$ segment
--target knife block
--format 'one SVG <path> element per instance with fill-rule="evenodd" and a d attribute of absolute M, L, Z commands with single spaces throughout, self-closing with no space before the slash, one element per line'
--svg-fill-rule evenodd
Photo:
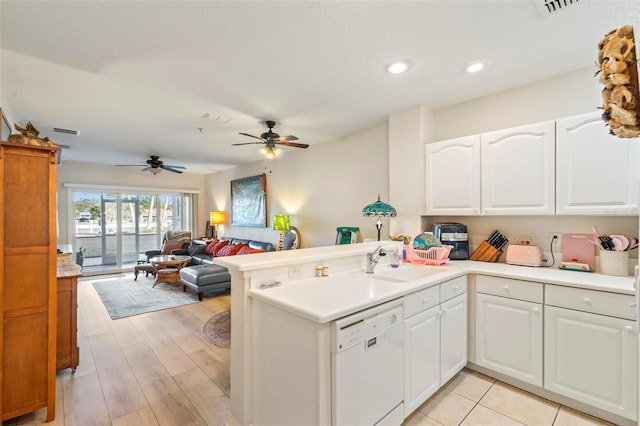
<path fill-rule="evenodd" d="M 490 262 L 496 262 L 499 258 L 502 255 L 503 251 L 497 249 L 491 245 L 485 240 L 478 247 L 471 255 L 468 259 L 472 260 Z"/>

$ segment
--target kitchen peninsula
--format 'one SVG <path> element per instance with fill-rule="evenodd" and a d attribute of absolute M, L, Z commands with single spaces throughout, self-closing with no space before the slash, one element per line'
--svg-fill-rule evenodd
<path fill-rule="evenodd" d="M 381 306 L 392 308 L 404 307 L 401 320 L 418 311 L 410 303 L 419 294 L 423 303 L 437 293 L 435 305 L 426 304 L 428 309 L 436 309 L 440 316 L 451 311 L 446 304 L 455 299 L 468 303 L 469 322 L 459 335 L 468 347 L 468 357 L 462 365 L 452 363 L 452 368 L 461 369 L 466 364 L 549 399 L 562 399 L 563 403 L 618 424 L 635 424 L 637 399 L 637 338 L 634 332 L 636 315 L 634 281 L 632 277 L 613 277 L 605 275 L 469 261 L 452 262 L 442 267 L 404 265 L 393 271 L 382 257 L 372 276 L 364 273 L 367 254 L 381 245 L 387 250 L 400 248 L 399 243 L 388 241 L 305 249 L 220 259 L 218 263 L 229 268 L 232 278 L 231 406 L 229 424 L 296 424 L 303 420 L 307 424 L 336 424 L 334 385 L 336 380 L 331 363 L 336 341 L 332 337 L 334 324 L 349 315 Z M 537 353 L 529 357 L 534 363 L 522 365 L 523 376 L 534 378 L 526 381 L 515 371 L 503 370 L 495 359 L 481 356 L 485 347 L 476 339 L 484 330 L 478 321 L 478 308 L 483 309 L 482 300 L 485 295 L 509 302 L 524 300 L 533 307 L 516 318 L 515 325 L 534 323 L 546 329 L 545 338 L 555 333 L 603 331 L 594 337 L 606 339 L 599 345 L 593 341 L 594 351 L 582 355 L 581 365 L 587 365 L 594 358 L 604 356 L 615 361 L 604 374 L 611 378 L 601 390 L 598 398 L 589 398 L 589 380 L 575 386 L 587 386 L 579 393 L 574 392 L 573 371 L 564 376 L 568 381 L 558 385 L 552 361 L 563 363 L 568 359 L 554 343 L 532 333 L 528 349 Z M 328 278 L 315 278 L 315 267 L 319 264 L 329 264 L 330 273 Z M 564 318 L 572 318 L 572 324 L 586 324 L 584 329 L 566 329 Z M 459 340 L 441 342 L 459 351 Z M 605 324 L 591 327 L 593 318 L 605 320 Z M 454 333 L 447 332 L 441 335 L 448 340 Z M 287 409 L 279 409 L 277 403 L 286 405 Z M 388 318 L 398 318 L 395 310 Z M 570 316 L 576 313 L 582 323 Z M 405 391 L 404 404 L 410 403 Z M 541 360 L 546 359 L 544 372 Z M 396 416 L 405 409 L 395 410 Z"/>

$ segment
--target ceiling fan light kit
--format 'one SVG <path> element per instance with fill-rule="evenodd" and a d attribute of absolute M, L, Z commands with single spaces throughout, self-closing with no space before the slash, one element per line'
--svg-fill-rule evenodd
<path fill-rule="evenodd" d="M 236 146 L 254 144 L 264 144 L 258 151 L 263 158 L 270 160 L 280 157 L 283 153 L 283 150 L 278 145 L 300 148 L 306 149 L 310 145 L 306 144 L 290 142 L 298 139 L 296 136 L 290 135 L 282 137 L 271 129 L 276 125 L 275 121 L 268 120 L 264 123 L 268 126 L 268 131 L 261 134 L 259 137 L 251 134 L 240 132 L 239 134 L 260 140 L 257 142 L 236 143 L 231 146 Z"/>

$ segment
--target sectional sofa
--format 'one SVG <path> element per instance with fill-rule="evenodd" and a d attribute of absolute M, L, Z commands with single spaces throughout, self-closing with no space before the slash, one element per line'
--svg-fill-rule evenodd
<path fill-rule="evenodd" d="M 225 291 L 229 289 L 231 285 L 231 278 L 229 272 L 225 267 L 214 264 L 215 254 L 209 254 L 205 252 L 207 245 L 204 241 L 193 240 L 186 249 L 181 249 L 173 250 L 171 253 L 175 255 L 180 254 L 191 256 L 192 260 L 188 266 L 180 270 L 180 279 L 183 286 L 183 291 L 189 288 L 195 291 L 198 295 L 199 300 L 203 300 L 203 295 L 205 291 Z M 231 255 L 244 246 L 244 250 L 237 253 L 236 255 L 247 253 L 265 251 L 275 251 L 273 244 L 266 242 L 228 237 L 222 237 L 220 241 L 229 241 L 218 251 L 218 255 L 228 253 Z"/>

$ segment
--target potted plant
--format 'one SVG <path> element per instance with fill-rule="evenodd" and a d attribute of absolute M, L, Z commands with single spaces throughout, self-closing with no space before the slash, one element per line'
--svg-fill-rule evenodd
<path fill-rule="evenodd" d="M 80 246 L 77 251 L 76 254 L 76 264 L 77 264 L 81 267 L 83 266 L 85 251 L 86 253 L 86 248 Z"/>

